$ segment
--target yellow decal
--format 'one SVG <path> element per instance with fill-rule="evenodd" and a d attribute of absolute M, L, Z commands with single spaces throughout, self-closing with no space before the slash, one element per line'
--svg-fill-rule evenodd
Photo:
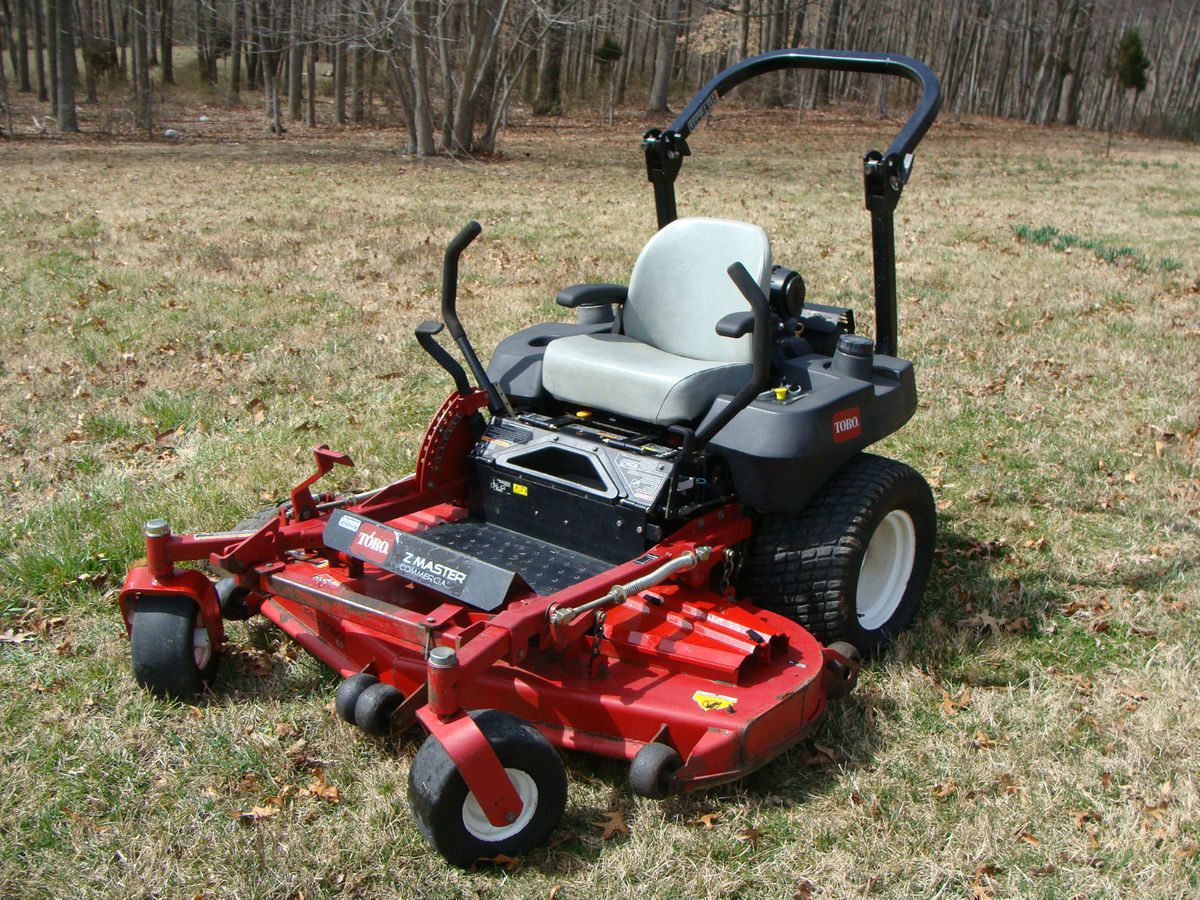
<path fill-rule="evenodd" d="M 703 691 L 697 691 L 692 695 L 692 699 L 702 709 L 706 711 L 723 711 L 734 712 L 737 698 L 719 695 Z"/>
<path fill-rule="evenodd" d="M 528 490 L 527 486 L 515 483 L 513 485 L 513 493 L 523 496 L 528 496 Z"/>

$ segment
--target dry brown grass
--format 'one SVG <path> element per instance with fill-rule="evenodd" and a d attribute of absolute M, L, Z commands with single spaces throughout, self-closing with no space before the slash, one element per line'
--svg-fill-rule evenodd
<path fill-rule="evenodd" d="M 800 748 L 736 786 L 657 804 L 631 796 L 620 765 L 571 754 L 569 806 L 555 845 L 532 854 L 512 871 L 453 872 L 424 847 L 408 817 L 403 787 L 415 736 L 391 746 L 353 734 L 328 711 L 336 679 L 260 625 L 238 626 L 219 690 L 193 709 L 156 702 L 134 688 L 113 596 L 145 518 L 166 513 L 179 530 L 224 525 L 281 493 L 309 466 L 303 449 L 322 441 L 352 453 L 361 466 L 342 482 L 371 486 L 407 471 L 423 425 L 448 385 L 410 341 L 412 326 L 434 314 L 441 246 L 470 217 L 486 229 L 464 259 L 463 315 L 483 352 L 517 326 L 557 315 L 550 298 L 567 282 L 622 279 L 654 222 L 636 139 L 644 123 L 628 119 L 612 130 L 570 121 L 507 133 L 502 160 L 415 162 L 393 153 L 392 135 L 291 134 L 286 141 L 113 146 L 77 139 L 0 145 L 0 338 L 0 468 L 8 503 L 0 516 L 5 630 L 22 643 L 1 643 L 0 895 L 473 896 L 717 896 L 1180 896 L 1200 891 L 1196 626 L 1200 613 L 1197 461 L 1200 208 L 1195 147 L 1123 140 L 1106 161 L 1098 135 L 979 123 L 933 130 L 900 210 L 901 349 L 917 363 L 922 410 L 884 449 L 927 473 L 940 500 L 942 546 L 925 614 L 819 733 L 827 755 Z M 837 116 L 809 117 L 801 130 L 729 109 L 699 133 L 679 187 L 683 212 L 744 217 L 767 227 L 778 259 L 804 271 L 811 299 L 869 308 L 868 233 L 855 160 L 887 129 Z M 1018 225 L 1043 226 L 1183 264 L 1179 271 L 1141 271 L 1015 239 Z M 229 817 L 311 780 L 318 764 L 342 795 L 339 804 L 296 795 L 255 826 Z M 624 812 L 630 833 L 604 843 L 596 823 L 612 808 Z"/>

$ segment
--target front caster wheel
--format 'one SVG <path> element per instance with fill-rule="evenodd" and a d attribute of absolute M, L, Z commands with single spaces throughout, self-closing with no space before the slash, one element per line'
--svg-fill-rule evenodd
<path fill-rule="evenodd" d="M 632 790 L 638 795 L 653 799 L 663 799 L 675 791 L 675 773 L 682 766 L 683 762 L 679 754 L 669 746 L 659 743 L 648 743 L 635 756 L 630 766 L 629 780 Z"/>
<path fill-rule="evenodd" d="M 355 709 L 358 699 L 367 688 L 380 682 L 376 676 L 366 673 L 358 673 L 343 680 L 336 690 L 334 703 L 337 715 L 344 721 L 352 725 L 356 725 Z"/>
<path fill-rule="evenodd" d="M 392 685 L 381 682 L 366 686 L 357 697 L 354 705 L 353 722 L 363 731 L 374 736 L 382 737 L 392 733 L 392 715 L 403 702 L 404 697 L 401 691 Z"/>
<path fill-rule="evenodd" d="M 856 685 L 862 661 L 861 654 L 855 646 L 846 642 L 840 641 L 829 645 L 828 649 L 840 654 L 847 662 L 831 658 L 826 660 L 824 667 L 825 672 L 824 685 L 827 698 L 835 700 L 843 699 L 851 693 Z"/>
<path fill-rule="evenodd" d="M 140 598 L 133 612 L 131 632 L 131 655 L 134 674 L 138 683 L 156 695 L 179 700 L 189 700 L 216 676 L 218 657 L 201 617 L 199 607 L 191 600 L 177 596 L 150 596 Z"/>
<path fill-rule="evenodd" d="M 453 865 L 465 867 L 482 858 L 520 855 L 543 842 L 560 820 L 566 804 L 566 771 L 556 750 L 536 729 L 510 714 L 495 710 L 482 710 L 470 714 L 495 751 L 524 804 L 518 817 L 512 823 L 497 827 L 489 821 L 449 755 L 434 736 L 428 737 L 412 763 L 409 782 L 409 799 L 418 828 L 429 844 Z"/>
<path fill-rule="evenodd" d="M 217 581 L 215 586 L 220 606 L 222 618 L 227 621 L 244 621 L 252 618 L 256 612 L 245 602 L 251 591 L 238 585 L 234 577 L 226 577 Z"/>

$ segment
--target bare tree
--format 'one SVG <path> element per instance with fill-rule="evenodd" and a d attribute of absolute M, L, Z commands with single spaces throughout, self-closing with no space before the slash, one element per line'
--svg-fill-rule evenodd
<path fill-rule="evenodd" d="M 663 18 L 659 25 L 659 31 L 653 79 L 651 86 L 647 111 L 651 113 L 664 114 L 668 112 L 667 104 L 678 32 L 681 4 L 680 0 L 665 0 Z"/>

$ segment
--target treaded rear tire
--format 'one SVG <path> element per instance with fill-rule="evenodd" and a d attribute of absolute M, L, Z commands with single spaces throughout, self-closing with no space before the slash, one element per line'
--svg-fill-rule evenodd
<path fill-rule="evenodd" d="M 763 513 L 755 534 L 749 563 L 748 592 L 753 603 L 799 622 L 825 645 L 841 640 L 849 642 L 865 655 L 875 654 L 888 645 L 912 620 L 921 601 L 932 562 L 936 536 L 936 513 L 932 492 L 923 477 L 909 466 L 892 459 L 863 453 L 846 464 L 817 493 L 800 513 Z M 905 522 L 911 544 L 911 569 L 897 603 L 887 608 L 876 627 L 862 627 L 857 592 L 867 547 L 886 517 L 898 510 L 896 521 Z"/>

